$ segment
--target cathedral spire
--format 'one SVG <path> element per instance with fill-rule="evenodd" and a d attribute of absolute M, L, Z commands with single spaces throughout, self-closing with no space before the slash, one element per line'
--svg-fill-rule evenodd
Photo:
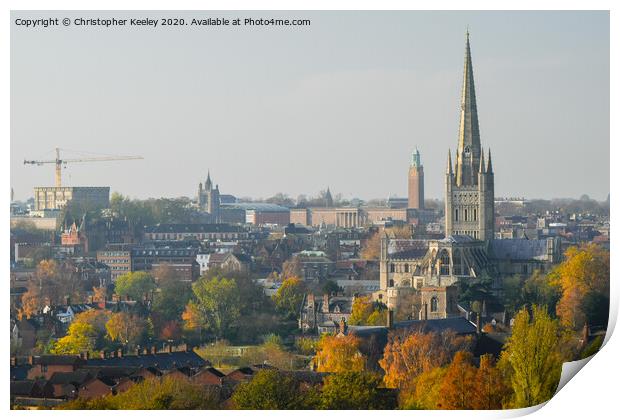
<path fill-rule="evenodd" d="M 210 172 L 208 169 L 208 175 L 205 184 L 205 189 L 207 190 L 211 190 L 212 188 L 212 182 L 210 176 Z"/>
<path fill-rule="evenodd" d="M 491 150 L 489 147 L 488 156 L 488 160 L 487 173 L 493 173 L 492 163 L 491 156 Z"/>
<path fill-rule="evenodd" d="M 481 152 L 480 159 L 479 173 L 485 173 L 486 171 L 486 169 L 484 159 L 484 152 L 482 148 Z"/>
<path fill-rule="evenodd" d="M 456 158 L 456 185 L 466 185 L 472 182 L 476 183 L 476 179 L 473 175 L 479 164 L 480 154 L 480 140 L 476 101 L 473 69 L 469 36 L 469 32 L 467 29 L 462 91 L 461 93 L 459 134 Z"/>
<path fill-rule="evenodd" d="M 451 154 L 451 150 L 449 149 L 448 153 L 447 166 L 446 170 L 446 174 L 451 174 L 453 173 L 452 168 Z"/>

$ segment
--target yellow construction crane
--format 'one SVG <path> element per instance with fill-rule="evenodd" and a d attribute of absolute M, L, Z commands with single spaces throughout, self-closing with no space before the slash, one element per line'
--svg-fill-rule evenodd
<path fill-rule="evenodd" d="M 40 166 L 44 164 L 50 164 L 52 163 L 56 165 L 55 172 L 55 179 L 56 187 L 61 187 L 62 169 L 63 165 L 66 169 L 66 163 L 88 162 L 101 161 L 133 160 L 144 158 L 140 156 L 113 156 L 97 157 L 73 159 L 61 159 L 60 154 L 61 148 L 55 148 L 56 155 L 56 159 L 52 160 L 24 160 L 24 165 L 28 165 L 28 164 Z"/>

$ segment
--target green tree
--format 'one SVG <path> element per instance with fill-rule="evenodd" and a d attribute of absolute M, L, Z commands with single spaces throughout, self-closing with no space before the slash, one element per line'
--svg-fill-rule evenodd
<path fill-rule="evenodd" d="M 129 314 L 125 312 L 119 312 L 112 315 L 105 325 L 106 330 L 108 335 L 111 340 L 124 345 L 128 345 L 133 347 L 138 344 L 142 343 L 147 335 L 149 328 L 148 321 L 136 315 Z"/>
<path fill-rule="evenodd" d="M 129 272 L 118 277 L 115 283 L 115 293 L 121 296 L 128 296 L 136 300 L 141 300 L 145 294 L 152 292 L 156 287 L 155 281 L 151 275 L 145 272 L 139 271 L 137 272 Z"/>
<path fill-rule="evenodd" d="M 320 397 L 320 408 L 334 410 L 364 410 L 393 409 L 395 400 L 387 395 L 386 390 L 381 390 L 381 377 L 375 373 L 367 372 L 342 372 L 329 375 L 325 378 Z"/>
<path fill-rule="evenodd" d="M 304 397 L 304 393 L 300 392 L 299 385 L 297 381 L 290 375 L 286 374 L 274 369 L 265 369 L 259 371 L 250 382 L 240 384 L 236 389 L 232 397 L 233 404 L 236 409 L 263 410 L 291 410 L 308 408 Z"/>
<path fill-rule="evenodd" d="M 305 285 L 298 277 L 292 277 L 285 280 L 277 291 L 273 298 L 277 310 L 279 311 L 287 317 L 295 318 L 299 313 L 306 289 Z"/>
<path fill-rule="evenodd" d="M 561 292 L 559 288 L 551 283 L 547 275 L 538 270 L 537 270 L 525 281 L 523 290 L 524 296 L 524 302 L 546 307 L 551 315 L 556 313 L 556 306 L 561 296 Z"/>
<path fill-rule="evenodd" d="M 240 303 L 237 285 L 235 281 L 230 279 L 214 277 L 210 279 L 204 278 L 200 279 L 192 285 L 192 289 L 194 296 L 193 300 L 188 304 L 188 308 L 195 313 L 195 318 L 199 324 L 204 324 L 196 326 L 210 328 L 217 338 L 226 337 L 235 328 L 240 315 Z"/>
<path fill-rule="evenodd" d="M 523 289 L 524 289 L 525 281 L 521 275 L 515 273 L 515 275 L 508 277 L 503 280 L 503 303 L 506 309 L 511 315 L 516 313 L 524 304 Z"/>
<path fill-rule="evenodd" d="M 546 308 L 535 305 L 532 308 L 532 317 L 526 308 L 522 309 L 516 316 L 511 337 L 507 341 L 505 349 L 502 353 L 500 362 L 510 380 L 514 393 L 514 397 L 511 405 L 515 408 L 529 407 L 545 402 L 553 396 L 559 381 L 562 364 L 561 355 L 558 348 L 559 338 L 559 328 L 558 321 L 551 318 L 548 313 Z"/>

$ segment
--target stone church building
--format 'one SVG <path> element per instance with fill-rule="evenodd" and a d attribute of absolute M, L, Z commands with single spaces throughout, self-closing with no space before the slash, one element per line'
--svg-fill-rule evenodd
<path fill-rule="evenodd" d="M 495 239 L 494 196 L 494 176 L 490 149 L 486 159 L 481 145 L 480 138 L 469 33 L 467 32 L 458 140 L 454 168 L 449 151 L 445 180 L 445 238 L 440 240 L 410 239 L 394 239 L 385 235 L 381 242 L 380 267 L 380 290 L 373 295 L 399 314 L 415 319 L 437 319 L 459 316 L 457 281 L 472 281 L 482 276 L 489 276 L 493 281 L 493 287 L 497 294 L 501 292 L 503 278 L 515 274 L 530 275 L 535 269 L 546 270 L 561 259 L 560 245 L 557 239 L 530 240 L 526 239 Z"/>

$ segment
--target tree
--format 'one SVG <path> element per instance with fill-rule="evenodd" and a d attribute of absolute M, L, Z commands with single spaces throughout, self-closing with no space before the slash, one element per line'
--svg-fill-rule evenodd
<path fill-rule="evenodd" d="M 440 333 L 430 332 L 431 333 L 415 332 L 403 337 L 392 334 L 388 337 L 388 342 L 384 350 L 383 359 L 378 362 L 385 373 L 384 382 L 387 387 L 394 388 L 403 388 L 410 384 L 411 379 L 423 373 L 448 364 L 456 352 L 469 350 L 472 344 L 472 337 L 457 336 L 452 330 Z"/>
<path fill-rule="evenodd" d="M 375 373 L 365 372 L 342 372 L 333 374 L 326 377 L 320 395 L 320 408 L 332 410 L 363 410 L 394 409 L 394 405 L 389 397 L 386 398 L 386 394 L 379 389 L 381 384 L 381 377 Z"/>
<path fill-rule="evenodd" d="M 439 406 L 443 409 L 457 409 L 461 410 L 473 408 L 473 399 L 474 389 L 472 386 L 476 376 L 476 368 L 473 366 L 471 353 L 459 351 L 455 355 L 452 361 L 448 366 L 440 389 L 440 397 L 438 401 Z"/>
<path fill-rule="evenodd" d="M 124 345 L 134 346 L 141 343 L 148 331 L 148 325 L 146 320 L 136 315 L 129 314 L 125 312 L 120 312 L 112 315 L 105 325 L 106 330 L 109 337 L 112 341 L 118 342 Z"/>
<path fill-rule="evenodd" d="M 440 394 L 443 381 L 447 371 L 447 367 L 437 367 L 430 370 L 423 372 L 419 375 L 411 378 L 408 385 L 401 389 L 399 396 L 399 407 L 406 409 L 437 409 L 442 408 L 439 404 L 441 396 Z"/>
<path fill-rule="evenodd" d="M 285 261 L 282 265 L 282 278 L 286 279 L 293 278 L 300 278 L 302 274 L 302 269 L 300 257 L 298 255 L 294 255 L 289 259 Z"/>
<path fill-rule="evenodd" d="M 118 277 L 115 283 L 115 294 L 122 296 L 127 296 L 136 300 L 141 300 L 148 293 L 152 292 L 156 287 L 155 281 L 151 275 L 145 272 L 139 271 L 137 272 L 129 272 Z"/>
<path fill-rule="evenodd" d="M 495 298 L 492 292 L 493 280 L 485 271 L 482 275 L 476 278 L 472 281 L 468 280 L 458 280 L 459 292 L 459 299 L 470 303 L 473 311 L 480 313 L 484 302 L 488 303 L 494 300 Z"/>
<path fill-rule="evenodd" d="M 505 348 L 501 355 L 500 363 L 510 380 L 514 395 L 511 405 L 514 408 L 530 407 L 545 402 L 553 396 L 560 378 L 562 362 L 558 347 L 559 323 L 550 317 L 546 308 L 535 305 L 532 308 L 532 317 L 526 308 L 522 309 L 516 316 L 511 337 L 507 341 Z"/>
<path fill-rule="evenodd" d="M 167 376 L 161 378 L 148 378 L 132 386 L 126 391 L 117 394 L 89 400 L 79 398 L 62 405 L 58 409 L 107 409 L 130 410 L 184 410 L 215 409 L 219 408 L 219 400 L 217 394 L 212 389 L 204 387 L 198 384 L 193 384 L 188 380 Z"/>
<path fill-rule="evenodd" d="M 363 371 L 366 363 L 366 359 L 359 350 L 361 342 L 359 338 L 354 335 L 350 334 L 342 336 L 326 335 L 322 336 L 318 344 L 318 350 L 314 358 L 314 362 L 318 367 L 318 372 L 346 372 Z"/>
<path fill-rule="evenodd" d="M 238 290 L 237 286 L 234 280 L 214 277 L 210 279 L 204 278 L 200 279 L 192 285 L 192 290 L 194 295 L 193 300 L 188 303 L 183 317 L 188 326 L 201 327 L 208 327 L 215 334 L 217 338 L 225 337 L 235 327 L 240 315 L 240 304 Z"/>
<path fill-rule="evenodd" d="M 304 395 L 299 389 L 299 385 L 295 379 L 291 376 L 274 369 L 263 369 L 256 373 L 250 382 L 240 384 L 236 389 L 232 397 L 232 401 L 236 409 L 263 410 L 291 410 L 308 408 L 304 400 Z"/>
<path fill-rule="evenodd" d="M 511 396 L 511 389 L 506 384 L 500 370 L 496 367 L 492 355 L 486 354 L 480 357 L 480 361 L 473 384 L 472 408 L 482 410 L 501 409 L 505 400 Z"/>
<path fill-rule="evenodd" d="M 337 293 L 341 290 L 340 288 L 336 282 L 332 280 L 327 280 L 327 281 L 323 283 L 321 287 L 321 291 L 325 294 L 331 295 L 335 293 Z"/>
<path fill-rule="evenodd" d="M 361 258 L 368 260 L 376 260 L 380 258 L 381 239 L 386 232 L 390 238 L 401 239 L 411 239 L 412 235 L 411 226 L 401 226 L 397 227 L 387 228 L 382 231 L 380 230 L 372 234 L 365 242 L 360 252 Z"/>
<path fill-rule="evenodd" d="M 274 334 L 271 334 L 265 337 L 263 344 L 246 350 L 241 358 L 240 365 L 247 365 L 266 363 L 280 369 L 287 369 L 292 370 L 295 356 L 289 352 L 285 350 L 280 337 Z"/>
<path fill-rule="evenodd" d="M 560 288 L 552 284 L 547 276 L 539 270 L 535 270 L 532 274 L 525 282 L 523 291 L 524 295 L 524 301 L 531 305 L 532 304 L 547 307 L 550 314 L 554 314 L 556 310 L 556 306 L 561 294 Z"/>
<path fill-rule="evenodd" d="M 549 276 L 552 285 L 559 287 L 562 292 L 556 311 L 561 323 L 565 327 L 575 330 L 581 329 L 585 323 L 590 323 L 593 318 L 600 322 L 603 318 L 605 325 L 607 317 L 601 313 L 606 309 L 608 313 L 610 266 L 610 253 L 594 243 L 580 248 L 572 247 L 565 252 L 566 259 L 553 270 Z"/>
<path fill-rule="evenodd" d="M 76 354 L 87 351 L 93 351 L 102 348 L 105 343 L 105 325 L 111 315 L 110 311 L 100 310 L 90 310 L 77 314 L 74 320 L 69 327 L 67 334 L 56 342 L 51 351 L 54 354 Z"/>
<path fill-rule="evenodd" d="M 306 292 L 306 286 L 300 279 L 296 277 L 287 278 L 278 289 L 273 298 L 277 310 L 284 314 L 287 317 L 292 318 L 296 317 L 299 313 L 304 296 Z"/>
<path fill-rule="evenodd" d="M 379 302 L 372 302 L 369 296 L 361 296 L 354 299 L 353 303 L 351 316 L 349 319 L 349 324 L 354 325 L 385 325 L 386 321 L 386 306 Z"/>
<path fill-rule="evenodd" d="M 515 273 L 515 275 L 508 277 L 503 280 L 503 304 L 506 309 L 511 315 L 516 313 L 521 308 L 525 302 L 523 296 L 523 292 L 525 281 L 521 275 Z"/>

